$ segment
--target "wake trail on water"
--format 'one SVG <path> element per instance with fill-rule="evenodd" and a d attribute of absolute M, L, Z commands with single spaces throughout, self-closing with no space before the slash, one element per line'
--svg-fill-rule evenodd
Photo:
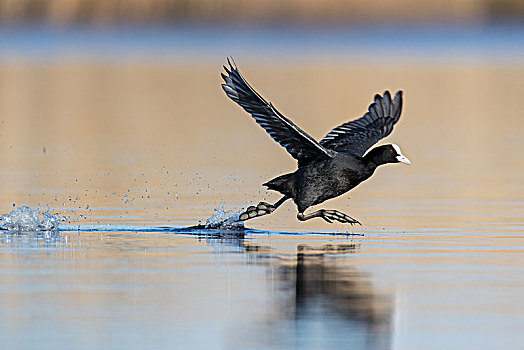
<path fill-rule="evenodd" d="M 111 225 L 77 226 L 66 225 L 61 227 L 60 222 L 67 221 L 67 217 L 61 217 L 57 214 L 53 215 L 48 211 L 40 213 L 39 209 L 33 209 L 28 206 L 22 206 L 13 210 L 8 214 L 3 214 L 0 219 L 0 229 L 7 231 L 21 231 L 25 232 L 50 231 L 54 230 L 61 231 L 73 231 L 77 230 L 88 231 L 111 231 L 115 230 L 122 231 L 127 231 L 170 232 L 180 232 L 180 230 L 192 229 L 207 230 L 245 230 L 243 222 L 237 220 L 242 212 L 225 211 L 223 202 L 220 206 L 214 209 L 214 214 L 206 220 L 205 225 L 198 225 L 184 228 L 170 227 L 152 227 L 148 228 L 128 227 L 126 225 L 116 226 Z"/>
<path fill-rule="evenodd" d="M 291 232 L 285 232 L 254 229 L 245 227 L 243 221 L 237 221 L 242 211 L 226 211 L 222 202 L 214 211 L 213 215 L 206 220 L 205 224 L 201 224 L 192 226 L 147 226 L 108 224 L 88 225 L 60 224 L 68 219 L 64 216 L 59 216 L 59 214 L 52 214 L 48 211 L 40 212 L 39 208 L 33 209 L 28 206 L 22 206 L 12 210 L 9 214 L 5 214 L 0 217 L 0 230 L 12 234 L 31 232 L 48 234 L 49 233 L 59 234 L 59 232 L 95 232 L 106 233 L 110 232 L 147 233 L 156 233 L 200 235 L 233 235 L 256 234 L 279 234 L 306 235 L 312 233 L 307 231 Z M 348 235 L 348 232 L 343 233 L 339 232 L 314 232 L 317 234 L 341 234 Z"/>

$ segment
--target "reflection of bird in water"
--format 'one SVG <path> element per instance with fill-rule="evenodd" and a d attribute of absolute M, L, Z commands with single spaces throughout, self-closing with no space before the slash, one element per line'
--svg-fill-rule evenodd
<path fill-rule="evenodd" d="M 353 224 L 359 222 L 346 214 L 333 210 L 322 209 L 308 214 L 303 214 L 307 208 L 343 194 L 347 192 L 371 176 L 378 166 L 389 163 L 411 163 L 402 153 L 399 147 L 393 144 L 379 146 L 366 153 L 369 148 L 381 139 L 389 135 L 400 118 L 402 107 L 402 91 L 397 92 L 392 100 L 388 90 L 382 96 L 376 95 L 366 114 L 361 118 L 342 124 L 334 129 L 318 142 L 283 115 L 270 103 L 260 96 L 247 82 L 236 67 L 228 59 L 229 69 L 224 67 L 228 75 L 221 74 L 225 82 L 222 86 L 227 95 L 247 112 L 251 114 L 256 121 L 261 126 L 298 161 L 298 169 L 293 173 L 282 175 L 265 183 L 268 188 L 284 194 L 282 198 L 274 204 L 262 202 L 256 206 L 251 206 L 238 217 L 242 221 L 272 213 L 278 207 L 288 199 L 293 199 L 298 209 L 297 219 L 303 221 L 316 217 L 320 217 L 329 222 L 336 221 Z"/>
<path fill-rule="evenodd" d="M 325 246 L 316 251 L 308 252 L 308 247 L 302 245 L 297 247 L 297 262 L 295 275 L 296 281 L 296 296 L 297 312 L 300 313 L 301 304 L 307 304 L 308 300 L 317 295 L 325 296 L 332 309 L 339 313 L 368 322 L 373 322 L 381 317 L 380 313 L 375 309 L 377 300 L 372 292 L 372 287 L 366 275 L 355 269 L 341 268 L 325 257 L 325 254 L 346 252 L 356 250 L 354 245 L 335 246 L 335 251 L 329 246 Z"/>
<path fill-rule="evenodd" d="M 354 243 L 342 244 L 329 244 L 318 247 L 299 245 L 295 254 L 290 257 L 287 253 L 278 253 L 273 247 L 261 245 L 241 235 L 205 235 L 206 240 L 221 253 L 241 252 L 246 253 L 249 263 L 267 267 L 270 288 L 266 292 L 269 298 L 269 307 L 261 307 L 264 311 L 258 314 L 257 318 L 264 321 L 249 325 L 235 326 L 232 332 L 235 340 L 242 333 L 239 341 L 245 349 L 245 341 L 252 341 L 253 347 L 260 348 L 335 349 L 339 348 L 364 349 L 390 349 L 392 330 L 392 308 L 390 295 L 378 293 L 371 283 L 369 275 L 358 269 L 341 263 L 342 258 L 356 252 L 359 245 Z M 263 304 L 265 300 L 258 300 Z"/>
<path fill-rule="evenodd" d="M 368 275 L 356 269 L 347 266 L 341 267 L 329 256 L 354 252 L 356 247 L 354 244 L 345 245 L 329 245 L 316 248 L 301 245 L 297 246 L 297 255 L 296 266 L 282 266 L 279 275 L 279 279 L 288 289 L 293 290 L 295 295 L 294 302 L 284 304 L 284 307 L 279 307 L 281 317 L 293 319 L 299 343 L 308 343 L 311 337 L 324 338 L 315 340 L 330 344 L 351 341 L 355 348 L 378 349 L 390 349 L 392 327 L 391 323 L 392 313 L 389 297 L 377 295 L 369 279 Z M 321 331 L 315 331 L 311 326 L 320 323 L 324 325 Z M 329 319 L 338 319 L 339 322 L 330 322 Z"/>

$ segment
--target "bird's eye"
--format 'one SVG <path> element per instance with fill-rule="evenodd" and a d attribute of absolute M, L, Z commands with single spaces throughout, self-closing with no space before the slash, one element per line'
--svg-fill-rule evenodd
<path fill-rule="evenodd" d="M 392 152 L 394 151 L 390 149 L 389 152 L 393 153 Z"/>

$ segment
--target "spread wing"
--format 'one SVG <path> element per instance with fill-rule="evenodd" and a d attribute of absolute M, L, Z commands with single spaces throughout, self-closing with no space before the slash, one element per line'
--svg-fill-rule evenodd
<path fill-rule="evenodd" d="M 326 148 L 340 152 L 346 152 L 354 154 L 358 156 L 363 156 L 368 149 L 377 142 L 391 133 L 401 114 L 402 108 L 402 91 L 398 91 L 392 101 L 389 91 L 386 91 L 383 96 L 376 95 L 373 103 L 369 106 L 368 111 L 363 117 L 343 124 L 335 128 L 324 137 L 319 143 Z"/>
<path fill-rule="evenodd" d="M 225 82 L 222 87 L 228 97 L 238 104 L 255 119 L 258 124 L 265 129 L 272 138 L 286 149 L 294 158 L 298 160 L 299 165 L 305 165 L 314 159 L 320 160 L 330 157 L 329 151 L 322 146 L 315 140 L 291 121 L 280 113 L 271 103 L 269 103 L 252 88 L 240 73 L 236 66 L 232 65 L 228 58 L 229 69 L 224 65 L 227 75 L 221 73 L 222 77 Z"/>

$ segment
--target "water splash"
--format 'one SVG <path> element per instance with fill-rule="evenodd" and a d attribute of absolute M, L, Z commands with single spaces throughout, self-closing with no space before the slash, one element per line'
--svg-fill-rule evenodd
<path fill-rule="evenodd" d="M 65 220 L 65 218 L 59 218 L 58 215 L 52 215 L 49 211 L 41 213 L 36 209 L 34 210 L 27 206 L 22 206 L 13 210 L 8 214 L 3 214 L 1 217 L 1 228 L 10 231 L 45 231 L 58 230 L 60 222 Z"/>
<path fill-rule="evenodd" d="M 240 215 L 242 211 L 235 212 L 233 211 L 224 211 L 224 203 L 221 203 L 219 207 L 214 209 L 214 213 L 211 217 L 206 220 L 205 229 L 243 229 L 244 227 L 243 221 L 238 221 Z"/>

